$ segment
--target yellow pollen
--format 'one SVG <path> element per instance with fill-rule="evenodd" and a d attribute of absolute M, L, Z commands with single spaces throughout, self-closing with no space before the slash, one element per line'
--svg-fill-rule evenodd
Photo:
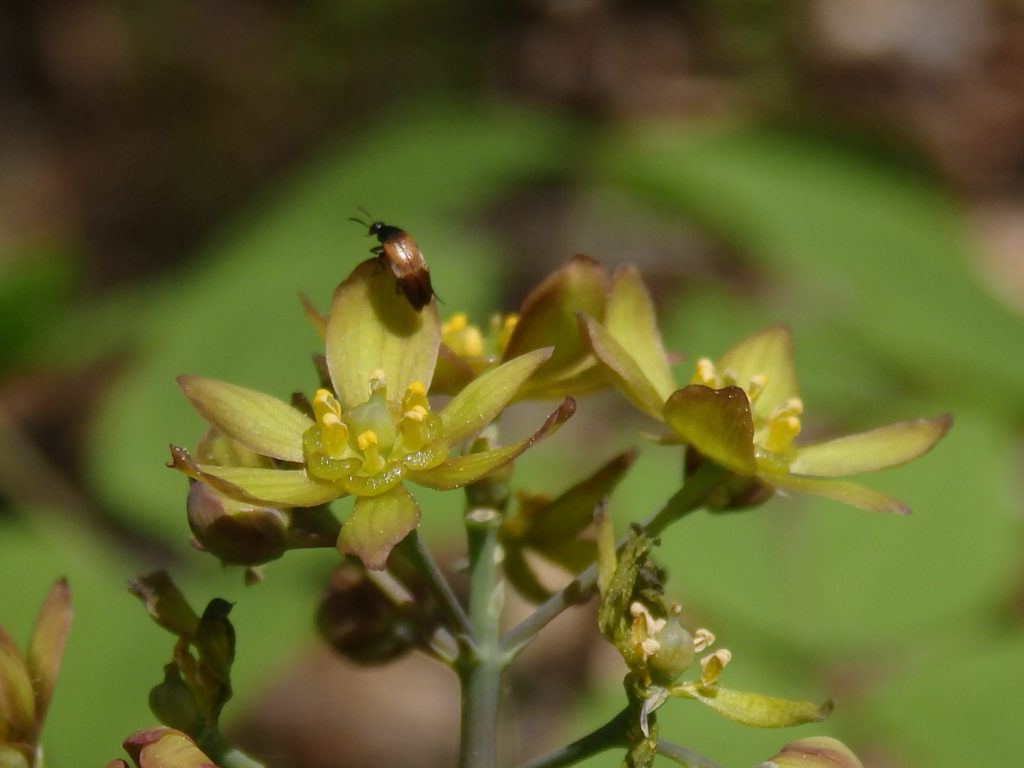
<path fill-rule="evenodd" d="M 764 448 L 773 453 L 781 453 L 790 447 L 796 436 L 800 433 L 801 427 L 800 419 L 794 415 L 784 415 L 777 417 L 773 417 L 769 422 L 767 434 L 764 439 Z"/>
<path fill-rule="evenodd" d="M 748 397 L 751 403 L 755 403 L 767 384 L 767 377 L 762 374 L 757 374 L 751 377 L 750 383 L 747 389 Z"/>
<path fill-rule="evenodd" d="M 717 374 L 714 364 L 709 358 L 701 358 L 696 362 L 695 371 L 691 383 L 712 387 L 716 385 Z"/>
<path fill-rule="evenodd" d="M 417 396 L 415 397 L 425 396 L 426 392 L 426 389 L 424 385 L 421 381 L 414 381 L 407 386 L 407 394 L 411 396 Z"/>
<path fill-rule="evenodd" d="M 316 391 L 312 403 L 315 420 L 321 423 L 327 414 L 333 414 L 340 416 L 341 410 L 340 405 L 329 390 L 321 388 Z"/>
<path fill-rule="evenodd" d="M 512 314 L 506 316 L 503 320 L 498 339 L 498 349 L 502 354 L 506 349 L 513 332 L 517 325 L 519 319 L 518 315 Z"/>
<path fill-rule="evenodd" d="M 357 436 L 357 446 L 360 451 L 365 451 L 372 446 L 375 447 L 378 445 L 378 438 L 376 434 L 373 430 L 367 430 Z"/>
<path fill-rule="evenodd" d="M 426 408 L 421 405 L 416 405 L 403 414 L 406 419 L 417 422 L 422 422 L 426 420 L 428 413 Z"/>
<path fill-rule="evenodd" d="M 455 313 L 449 320 L 442 324 L 442 334 L 458 332 L 464 329 L 468 324 L 468 316 L 464 313 Z"/>

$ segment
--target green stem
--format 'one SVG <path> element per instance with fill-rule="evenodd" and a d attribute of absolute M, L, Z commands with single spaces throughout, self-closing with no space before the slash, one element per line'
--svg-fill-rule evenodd
<path fill-rule="evenodd" d="M 596 584 L 597 568 L 595 563 L 579 574 L 565 587 L 542 604 L 529 616 L 505 635 L 501 641 L 501 648 L 511 653 L 517 653 L 548 623 L 568 607 L 587 601 Z M 672 496 L 663 507 L 646 519 L 641 525 L 653 536 L 659 535 L 668 525 L 699 508 L 706 495 L 725 475 L 726 471 L 711 462 L 706 462 L 697 472 L 688 479 L 682 489 Z M 620 548 L 625 540 L 619 543 Z"/>
<path fill-rule="evenodd" d="M 426 578 L 428 587 L 438 603 L 448 628 L 457 637 L 462 634 L 472 643 L 476 643 L 476 633 L 461 604 L 433 558 L 424 544 L 417 527 L 399 545 L 403 553 L 422 575 Z"/>
<path fill-rule="evenodd" d="M 468 539 L 469 569 L 469 622 L 475 634 L 476 644 L 465 646 L 457 664 L 462 690 L 460 754 L 459 768 L 495 768 L 498 754 L 497 745 L 501 675 L 512 656 L 502 653 L 499 646 L 500 620 L 504 593 L 496 573 L 497 536 L 502 517 L 496 509 L 476 508 L 467 512 L 465 519 Z"/>
<path fill-rule="evenodd" d="M 557 768 L 572 765 L 590 756 L 615 747 L 627 747 L 626 733 L 629 723 L 630 709 L 628 708 L 618 714 L 604 725 L 566 746 L 522 766 L 521 768 Z"/>
<path fill-rule="evenodd" d="M 656 747 L 656 752 L 688 768 L 721 768 L 721 766 L 708 758 L 693 751 L 667 741 L 659 740 Z"/>

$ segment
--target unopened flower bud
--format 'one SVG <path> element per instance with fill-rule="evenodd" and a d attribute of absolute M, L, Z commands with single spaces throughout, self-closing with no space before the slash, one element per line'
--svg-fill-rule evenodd
<path fill-rule="evenodd" d="M 161 723 L 188 733 L 196 733 L 203 725 L 203 717 L 192 693 L 182 678 L 176 665 L 172 663 L 164 667 L 164 680 L 150 691 L 148 702 L 151 710 Z"/>
<path fill-rule="evenodd" d="M 863 764 L 851 750 L 838 740 L 828 737 L 810 737 L 789 743 L 775 756 L 757 766 L 757 768 L 863 768 Z"/>
<path fill-rule="evenodd" d="M 316 617 L 318 632 L 334 651 L 356 663 L 366 665 L 381 664 L 394 660 L 421 643 L 421 633 L 413 605 L 398 605 L 369 579 L 361 566 L 353 563 L 345 563 L 334 570 L 331 579 L 331 588 L 321 598 Z"/>
<path fill-rule="evenodd" d="M 285 552 L 290 519 L 285 510 L 257 506 L 234 500 L 222 495 L 204 483 L 194 482 L 189 489 L 187 508 L 190 527 L 197 541 L 207 550 L 226 563 L 251 566 L 268 562 L 281 556 Z"/>

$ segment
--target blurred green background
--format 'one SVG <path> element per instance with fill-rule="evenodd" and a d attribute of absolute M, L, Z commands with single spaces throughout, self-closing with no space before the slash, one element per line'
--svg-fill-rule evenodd
<path fill-rule="evenodd" d="M 314 383 L 309 358 L 319 343 L 297 300 L 302 292 L 319 307 L 371 244 L 348 218 L 361 206 L 411 232 L 427 257 L 444 313 L 467 310 L 475 321 L 516 308 L 530 286 L 575 251 L 609 265 L 638 262 L 657 300 L 668 347 L 692 357 L 711 355 L 772 322 L 792 326 L 810 436 L 856 431 L 908 417 L 955 413 L 955 429 L 923 460 L 868 480 L 912 504 L 911 518 L 878 517 L 824 501 L 778 498 L 751 515 L 697 516 L 666 534 L 659 560 L 671 569 L 670 596 L 735 654 L 726 685 L 796 698 L 841 700 L 827 724 L 785 732 L 746 730 L 679 700 L 662 709 L 663 734 L 730 767 L 752 766 L 797 736 L 824 732 L 846 740 L 871 768 L 1015 767 L 1024 751 L 1024 581 L 1021 456 L 1024 392 L 1024 9 L 1014 1 L 740 2 L 406 2 L 86 1 L 24 3 L 0 12 L 0 364 L 0 621 L 22 643 L 52 580 L 69 577 L 76 615 L 44 740 L 51 766 L 102 764 L 120 754 L 120 740 L 154 721 L 144 702 L 173 646 L 124 587 L 131 576 L 166 566 L 198 608 L 215 595 L 236 601 L 237 697 L 227 708 L 241 739 L 278 766 L 367 764 L 448 765 L 455 732 L 423 716 L 456 708 L 455 694 L 417 665 L 387 677 L 357 673 L 317 649 L 310 616 L 335 558 L 330 552 L 291 552 L 254 588 L 188 545 L 183 478 L 164 468 L 168 443 L 193 445 L 203 427 L 173 383 L 180 372 L 212 376 L 284 396 Z M 580 734 L 620 708 L 622 667 L 592 641 L 588 613 L 577 611 L 582 627 L 525 659 L 512 690 L 523 717 L 512 739 L 524 760 Z M 518 480 L 531 490 L 557 491 L 638 438 L 646 424 L 612 395 L 587 397 L 566 429 L 520 460 Z M 640 460 L 611 503 L 619 522 L 643 516 L 672 493 L 680 462 L 676 450 L 642 444 Z M 458 503 L 436 494 L 423 500 L 427 533 L 440 550 L 458 557 Z M 373 730 L 395 753 L 372 752 Z M 618 765 L 612 752 L 586 765 Z"/>

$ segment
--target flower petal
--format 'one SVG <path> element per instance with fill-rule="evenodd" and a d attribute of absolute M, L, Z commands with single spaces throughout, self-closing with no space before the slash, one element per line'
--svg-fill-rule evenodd
<path fill-rule="evenodd" d="M 369 383 L 376 371 L 383 371 L 389 400 L 400 399 L 410 383 L 419 381 L 429 388 L 437 358 L 441 335 L 436 303 L 431 302 L 418 313 L 405 297 L 398 292 L 395 277 L 374 258 L 359 264 L 349 278 L 335 289 L 326 330 L 326 359 L 332 382 L 344 408 L 349 409 L 368 401 Z"/>
<path fill-rule="evenodd" d="M 534 349 L 551 346 L 557 348 L 548 368 L 561 368 L 569 360 L 583 356 L 585 351 L 579 341 L 575 316 L 576 311 L 583 311 L 598 317 L 603 317 L 608 284 L 608 276 L 603 266 L 596 260 L 577 253 L 564 265 L 550 275 L 530 292 L 522 304 L 517 323 L 504 352 L 504 359 L 516 357 Z"/>
<path fill-rule="evenodd" d="M 340 484 L 318 481 L 310 478 L 304 469 L 291 470 L 243 467 L 227 467 L 196 463 L 185 449 L 171 445 L 172 461 L 168 466 L 177 469 L 192 478 L 206 483 L 216 490 L 231 498 L 255 504 L 276 507 L 308 507 L 320 505 L 348 494 Z"/>
<path fill-rule="evenodd" d="M 190 606 L 167 572 L 161 570 L 133 579 L 129 585 L 129 591 L 143 602 L 148 612 L 157 624 L 178 637 L 189 639 L 195 635 L 200 619 Z"/>
<path fill-rule="evenodd" d="M 451 458 L 437 466 L 427 470 L 409 471 L 407 477 L 418 484 L 435 489 L 444 490 L 459 488 L 483 478 L 495 470 L 513 460 L 537 442 L 557 430 L 575 411 L 576 404 L 572 398 L 566 398 L 557 410 L 552 412 L 536 432 L 528 438 L 510 446 Z"/>
<path fill-rule="evenodd" d="M 391 550 L 409 533 L 417 526 L 420 518 L 420 510 L 414 499 L 404 487 L 399 485 L 383 495 L 371 497 L 358 497 L 351 513 L 342 526 L 337 543 L 338 551 L 342 554 L 352 554 L 358 556 L 369 569 L 381 570 L 385 567 Z"/>
<path fill-rule="evenodd" d="M 231 437 L 257 453 L 288 461 L 303 461 L 302 435 L 314 422 L 307 416 L 287 403 L 264 393 L 208 378 L 187 375 L 177 377 L 178 385 L 200 415 L 221 432 Z"/>
<path fill-rule="evenodd" d="M 782 491 L 815 495 L 832 499 L 864 510 L 900 514 L 909 514 L 911 510 L 902 502 L 874 489 L 851 482 L 768 472 L 759 472 L 758 477 L 765 483 Z"/>
<path fill-rule="evenodd" d="M 580 334 L 593 353 L 611 377 L 616 386 L 637 408 L 658 420 L 663 420 L 662 412 L 665 400 L 647 377 L 636 360 L 631 355 L 608 331 L 588 315 L 581 313 L 579 317 Z"/>
<path fill-rule="evenodd" d="M 0 625 L 0 737 L 6 742 L 33 742 L 35 735 L 35 699 L 29 672 L 22 654 L 10 634 Z"/>
<path fill-rule="evenodd" d="M 753 475 L 757 468 L 753 442 L 754 430 L 749 400 L 743 389 L 733 386 L 716 390 L 700 385 L 689 385 L 672 394 L 664 406 L 664 417 L 670 428 L 685 442 L 704 455 L 726 468 L 745 476 Z"/>
<path fill-rule="evenodd" d="M 677 387 L 669 367 L 657 325 L 655 311 L 651 298 L 635 266 L 630 265 L 617 271 L 606 308 L 605 327 L 611 335 L 632 357 L 664 402 Z"/>
<path fill-rule="evenodd" d="M 65 579 L 60 579 L 53 586 L 47 596 L 40 611 L 28 646 L 27 663 L 35 691 L 36 705 L 36 720 L 41 723 L 48 708 L 60 665 L 65 642 L 72 619 L 71 598 L 69 586 Z"/>
<path fill-rule="evenodd" d="M 163 727 L 157 727 L 136 732 L 123 742 L 123 747 L 129 754 L 138 768 L 161 768 L 165 766 L 176 768 L 217 768 L 213 761 L 184 733 L 175 729 Z"/>
<path fill-rule="evenodd" d="M 933 419 L 919 419 L 900 422 L 870 431 L 848 436 L 798 449 L 795 457 L 790 464 L 790 471 L 795 474 L 829 477 L 862 473 L 899 465 L 918 457 L 932 448 L 946 433 L 952 425 L 952 418 L 949 414 Z"/>
<path fill-rule="evenodd" d="M 816 736 L 802 739 L 786 744 L 779 753 L 775 755 L 767 762 L 760 764 L 757 768 L 825 768 L 863 768 L 863 763 L 845 744 L 833 738 L 822 736 Z"/>
<path fill-rule="evenodd" d="M 747 389 L 753 376 L 762 375 L 766 378 L 765 387 L 753 406 L 754 414 L 759 422 L 769 417 L 774 409 L 789 399 L 798 396 L 797 380 L 793 360 L 791 331 L 785 326 L 774 326 L 745 339 L 726 351 L 715 363 L 719 370 L 731 369 L 736 375 L 738 384 Z"/>
<path fill-rule="evenodd" d="M 532 350 L 547 347 L 554 347 L 554 354 L 527 386 L 530 393 L 547 391 L 567 376 L 577 375 L 583 369 L 593 365 L 580 338 L 575 313 L 582 311 L 599 318 L 603 318 L 608 286 L 608 274 L 598 261 L 586 256 L 577 254 L 533 289 L 523 302 L 517 323 L 504 352 L 503 359 L 510 360 Z"/>
<path fill-rule="evenodd" d="M 735 691 L 718 685 L 703 687 L 698 683 L 690 682 L 674 686 L 669 689 L 671 695 L 695 699 L 727 718 L 747 725 L 770 728 L 787 727 L 825 720 L 832 711 L 835 702 L 829 700 L 819 706 L 811 702 L 790 700 L 751 693 Z"/>
<path fill-rule="evenodd" d="M 491 422 L 512 399 L 521 386 L 553 354 L 550 347 L 528 352 L 507 362 L 475 379 L 462 389 L 440 413 L 443 439 L 451 445 L 476 434 Z"/>

